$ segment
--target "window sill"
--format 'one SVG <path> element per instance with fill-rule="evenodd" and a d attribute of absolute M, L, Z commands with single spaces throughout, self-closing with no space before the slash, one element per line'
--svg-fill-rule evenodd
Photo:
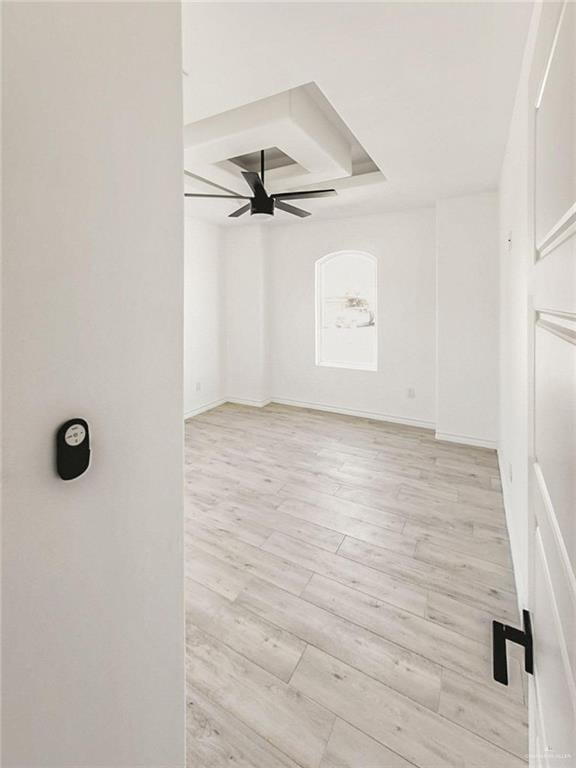
<path fill-rule="evenodd" d="M 369 372 L 377 372 L 378 370 L 377 365 L 371 366 L 359 364 L 357 365 L 349 363 L 343 362 L 325 362 L 327 361 L 319 362 L 318 361 L 314 364 L 318 367 L 334 368 L 343 369 L 362 371 Z"/>

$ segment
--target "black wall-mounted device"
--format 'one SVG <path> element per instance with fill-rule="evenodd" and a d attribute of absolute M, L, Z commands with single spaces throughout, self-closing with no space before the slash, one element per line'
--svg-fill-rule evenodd
<path fill-rule="evenodd" d="M 88 424 L 83 418 L 75 418 L 67 421 L 60 426 L 56 434 L 56 467 L 58 475 L 64 480 L 70 480 L 76 478 L 84 473 L 90 464 L 90 437 Z"/>
<path fill-rule="evenodd" d="M 527 673 L 534 674 L 534 657 L 532 627 L 530 614 L 527 610 L 523 610 L 523 630 L 502 623 L 498 621 L 493 621 L 492 643 L 493 647 L 493 672 L 494 680 L 504 685 L 508 685 L 508 672 L 506 642 L 510 641 L 524 647 L 524 668 Z"/>

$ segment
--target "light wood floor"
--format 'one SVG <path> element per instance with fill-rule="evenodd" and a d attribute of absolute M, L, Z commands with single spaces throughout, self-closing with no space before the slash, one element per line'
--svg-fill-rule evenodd
<path fill-rule="evenodd" d="M 523 765 L 528 750 L 524 676 L 518 653 L 511 658 L 511 683 L 508 689 L 491 681 L 490 621 L 496 617 L 519 624 L 495 452 L 437 442 L 430 431 L 275 405 L 260 409 L 225 405 L 186 422 L 186 504 L 188 695 L 188 768 L 401 768 L 505 768 Z"/>

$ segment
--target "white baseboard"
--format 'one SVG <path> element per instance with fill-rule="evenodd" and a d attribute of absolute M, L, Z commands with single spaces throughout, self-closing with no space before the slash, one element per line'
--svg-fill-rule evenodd
<path fill-rule="evenodd" d="M 191 418 L 209 410 L 213 409 L 227 402 L 223 397 L 222 399 L 214 400 L 185 413 L 184 416 L 184 420 Z"/>
<path fill-rule="evenodd" d="M 227 397 L 223 402 L 260 408 L 264 407 L 272 401 L 269 399 L 261 400 L 257 400 L 242 398 L 235 398 Z"/>
<path fill-rule="evenodd" d="M 497 449 L 497 442 L 476 438 L 471 436 L 449 433 L 440 432 L 436 431 L 436 440 L 477 447 L 480 447 L 495 450 Z"/>
<path fill-rule="evenodd" d="M 273 397 L 271 402 L 283 405 L 335 413 L 369 419 L 416 427 L 427 429 L 434 429 L 435 423 L 425 420 L 393 416 L 389 414 L 353 409 L 342 408 L 326 404 L 300 401 L 290 399 Z"/>
<path fill-rule="evenodd" d="M 498 466 L 500 477 L 507 530 L 509 539 L 518 606 L 519 614 L 521 617 L 525 599 L 521 563 L 520 565 L 519 544 L 516 539 L 517 527 L 514 522 L 513 515 L 514 514 L 510 497 L 510 490 L 508 478 L 508 474 L 504 465 L 504 459 L 501 450 L 497 449 Z"/>
<path fill-rule="evenodd" d="M 352 416 L 431 430 L 435 430 L 435 425 L 432 421 L 402 417 L 376 412 L 354 409 L 342 408 L 322 403 L 294 400 L 286 398 L 275 398 L 260 400 L 227 397 L 212 401 L 184 414 L 184 420 L 188 419 L 226 403 L 235 404 L 258 408 L 262 408 L 271 403 L 320 411 Z M 497 443 L 493 441 L 488 441 L 465 435 L 446 433 L 435 431 L 436 440 L 477 447 L 492 449 L 497 449 Z"/>
<path fill-rule="evenodd" d="M 221 398 L 205 404 L 184 414 L 184 420 L 188 419 L 227 403 L 242 405 L 259 408 L 265 407 L 267 405 L 271 402 L 269 399 L 260 401 L 250 399 L 238 398 Z"/>

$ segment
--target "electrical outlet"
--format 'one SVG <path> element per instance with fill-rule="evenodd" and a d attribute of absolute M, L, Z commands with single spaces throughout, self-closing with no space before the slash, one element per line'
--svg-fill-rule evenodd
<path fill-rule="evenodd" d="M 412 399 L 414 399 L 416 395 L 415 394 L 415 389 L 413 388 L 408 388 L 407 391 L 407 398 Z"/>
<path fill-rule="evenodd" d="M 201 382 L 199 381 L 197 381 L 195 387 L 196 392 L 200 392 L 201 390 Z"/>

